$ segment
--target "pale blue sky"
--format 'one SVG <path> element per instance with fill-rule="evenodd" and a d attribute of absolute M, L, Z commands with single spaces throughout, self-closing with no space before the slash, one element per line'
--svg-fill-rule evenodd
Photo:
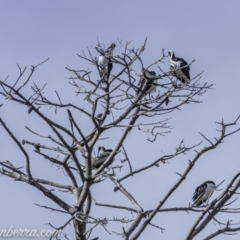
<path fill-rule="evenodd" d="M 239 94 L 240 84 L 238 70 L 240 46 L 240 19 L 239 14 L 240 4 L 238 0 L 224 2 L 216 1 L 156 1 L 137 0 L 129 1 L 90 1 L 34 0 L 0 1 L 0 25 L 1 33 L 0 56 L 0 79 L 5 79 L 7 75 L 11 84 L 18 75 L 17 63 L 22 66 L 29 66 L 50 58 L 36 73 L 34 81 L 41 85 L 47 84 L 46 92 L 53 95 L 55 87 L 66 101 L 73 101 L 77 104 L 80 98 L 75 97 L 73 88 L 69 86 L 67 78 L 71 74 L 64 69 L 68 65 L 76 69 L 90 68 L 98 74 L 95 68 L 77 57 L 76 53 L 80 53 L 97 44 L 97 39 L 107 47 L 114 42 L 118 45 L 114 53 L 118 54 L 122 51 L 117 39 L 128 41 L 132 40 L 132 44 L 137 47 L 142 45 L 146 37 L 148 38 L 147 47 L 143 58 L 146 65 L 158 59 L 161 55 L 162 48 L 174 50 L 177 56 L 183 57 L 189 62 L 197 60 L 191 67 L 191 77 L 204 70 L 202 81 L 215 84 L 215 90 L 211 90 L 200 99 L 203 103 L 184 106 L 181 111 L 172 114 L 171 126 L 174 128 L 171 134 L 159 139 L 155 145 L 147 144 L 150 150 L 140 148 L 135 145 L 136 135 L 131 135 L 127 147 L 132 158 L 133 166 L 143 166 L 145 162 L 151 162 L 161 155 L 161 151 L 168 153 L 173 151 L 181 139 L 185 139 L 186 144 L 190 145 L 200 141 L 199 130 L 213 140 L 217 135 L 215 122 L 223 118 L 227 121 L 233 121 L 239 114 Z M 42 224 L 50 222 L 57 226 L 62 225 L 67 218 L 61 214 L 53 213 L 36 207 L 34 203 L 51 206 L 56 206 L 39 192 L 26 184 L 14 182 L 6 177 L 0 177 L 0 187 L 2 194 L 0 227 L 7 228 L 12 224 L 16 228 L 50 228 Z M 235 173 L 239 172 L 239 142 L 240 134 L 235 134 L 216 150 L 203 157 L 176 193 L 169 200 L 165 207 L 178 206 L 187 206 L 196 187 L 206 180 L 212 180 L 218 183 L 225 179 L 224 187 Z M 153 208 L 178 178 L 175 172 L 183 172 L 192 154 L 178 158 L 170 163 L 128 180 L 124 184 L 142 204 L 145 208 Z M 140 239 L 184 239 L 186 232 L 196 218 L 198 214 L 176 213 L 160 214 L 153 222 L 167 229 L 163 234 L 155 228 L 149 227 Z M 35 139 L 25 131 L 25 124 L 36 129 L 41 127 L 42 133 L 49 134 L 49 129 L 41 125 L 39 118 L 34 115 L 26 115 L 27 108 L 0 98 L 0 102 L 5 104 L 0 110 L 0 115 L 20 140 L 26 138 Z M 0 161 L 9 159 L 21 167 L 25 160 L 1 127 Z M 64 184 L 67 179 L 42 159 L 33 155 L 34 174 L 38 177 L 55 178 Z M 112 183 L 107 183 L 106 194 L 102 195 L 101 189 L 93 186 L 93 195 L 101 202 L 110 202 L 113 187 Z M 99 227 L 100 240 L 121 239 L 113 235 L 109 236 Z M 68 122 L 65 112 L 57 117 L 51 110 L 49 114 L 63 124 Z M 217 229 L 211 222 L 206 230 L 197 239 L 201 239 Z M 137 182 L 155 175 L 154 182 L 141 182 L 142 189 L 136 189 Z M 92 208 L 100 216 L 104 216 L 109 209 Z M 144 147 L 146 136 L 137 136 L 139 145 Z M 69 238 L 73 240 L 73 231 L 68 227 L 67 232 Z M 61 194 L 71 205 L 72 196 Z M 120 201 L 128 203 L 120 193 L 116 193 Z M 113 148 L 112 142 L 118 139 L 110 136 L 109 147 Z M 130 216 L 124 211 L 117 216 Z M 91 130 L 93 126 L 86 123 L 86 129 Z M 233 236 L 228 238 L 235 240 L 240 237 Z M 122 231 L 113 227 L 109 230 Z M 147 193 L 141 197 L 143 189 Z M 224 235 L 218 240 L 226 240 Z M 168 70 L 168 61 L 164 66 Z M 27 148 L 32 154 L 32 148 Z M 208 145 L 205 141 L 202 146 Z"/>

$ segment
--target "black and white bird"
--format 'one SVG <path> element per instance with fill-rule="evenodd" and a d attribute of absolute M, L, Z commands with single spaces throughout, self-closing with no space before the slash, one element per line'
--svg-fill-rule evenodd
<path fill-rule="evenodd" d="M 213 193 L 213 192 L 216 187 L 215 183 L 212 181 L 207 181 L 197 187 L 192 198 L 194 202 L 193 202 L 192 206 L 199 206 L 205 202 L 210 198 Z"/>
<path fill-rule="evenodd" d="M 187 62 L 182 58 L 175 57 L 175 55 L 173 51 L 171 50 L 169 51 L 170 61 L 169 59 L 170 65 L 170 69 L 176 77 L 179 80 L 183 83 L 188 84 L 190 81 L 190 68 Z"/>
<path fill-rule="evenodd" d="M 106 83 L 108 80 L 113 66 L 111 58 L 113 55 L 113 51 L 116 46 L 114 43 L 110 45 L 111 46 L 107 48 L 105 52 L 101 54 L 98 58 L 98 66 L 99 72 L 101 79 L 103 79 Z"/>
<path fill-rule="evenodd" d="M 111 149 L 105 149 L 105 147 L 101 146 L 99 146 L 98 151 L 98 155 L 94 162 L 93 163 L 93 167 L 97 169 L 100 167 L 101 167 L 101 166 L 110 155 L 111 154 L 113 150 Z M 113 162 L 114 158 L 113 158 L 111 162 L 107 165 L 109 165 Z M 101 150 L 102 152 L 99 155 L 99 153 Z"/>
<path fill-rule="evenodd" d="M 139 94 L 142 90 L 145 84 L 147 84 L 144 95 L 145 95 L 149 93 L 150 96 L 150 93 L 156 92 L 157 85 L 158 81 L 156 78 L 156 72 L 152 71 L 148 71 L 147 69 L 142 69 L 143 76 L 142 77 L 139 81 L 138 86 L 137 94 Z"/>

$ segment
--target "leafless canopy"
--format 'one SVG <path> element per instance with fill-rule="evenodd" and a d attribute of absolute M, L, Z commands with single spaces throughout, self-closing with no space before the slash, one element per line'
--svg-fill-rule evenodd
<path fill-rule="evenodd" d="M 172 153 L 167 154 L 163 153 L 157 158 L 143 167 L 134 168 L 132 164 L 135 160 L 129 157 L 131 150 L 124 145 L 129 135 L 136 135 L 136 145 L 138 134 L 145 134 L 146 140 L 157 146 L 158 138 L 164 136 L 171 131 L 170 120 L 172 112 L 183 109 L 185 105 L 200 103 L 203 94 L 212 88 L 212 84 L 204 83 L 202 77 L 202 73 L 192 78 L 188 85 L 179 83 L 168 69 L 168 56 L 164 50 L 158 52 L 160 58 L 148 65 L 144 65 L 143 53 L 147 54 L 145 41 L 142 47 L 136 48 L 132 47 L 131 42 L 123 44 L 120 40 L 117 45 L 118 52 L 123 52 L 118 55 L 114 54 L 111 58 L 114 67 L 108 82 L 104 82 L 99 76 L 96 56 L 104 52 L 105 47 L 100 44 L 95 48 L 88 49 L 87 54 L 83 53 L 79 55 L 81 62 L 89 63 L 89 69 L 83 70 L 77 70 L 67 66 L 67 70 L 70 75 L 69 82 L 76 95 L 75 100 L 67 103 L 59 93 L 55 90 L 55 98 L 44 93 L 46 86 L 33 82 L 35 72 L 42 64 L 46 64 L 47 60 L 35 66 L 31 66 L 29 76 L 25 68 L 18 66 L 20 76 L 12 83 L 7 79 L 0 81 L 1 100 L 14 102 L 23 109 L 27 107 L 29 121 L 35 113 L 52 132 L 48 135 L 43 135 L 40 130 L 29 128 L 27 125 L 25 129 L 40 140 L 34 141 L 27 139 L 18 139 L 5 121 L 4 117 L 0 117 L 1 131 L 6 131 L 16 147 L 20 149 L 25 159 L 25 166 L 24 170 L 14 159 L 8 160 L 2 159 L 0 171 L 2 175 L 27 183 L 36 188 L 53 201 L 58 207 L 54 208 L 43 205 L 37 205 L 48 210 L 61 212 L 69 215 L 69 220 L 58 227 L 54 227 L 56 231 L 54 237 L 58 238 L 59 230 L 63 231 L 69 224 L 73 223 L 77 239 L 99 239 L 98 230 L 101 226 L 107 233 L 126 239 L 138 239 L 147 226 L 158 228 L 161 232 L 168 231 L 161 226 L 152 223 L 155 216 L 163 213 L 184 211 L 189 213 L 198 212 L 198 216 L 196 220 L 186 233 L 186 240 L 192 239 L 205 229 L 209 221 L 216 221 L 220 226 L 219 230 L 206 237 L 205 240 L 210 239 L 220 234 L 227 233 L 234 233 L 240 230 L 240 226 L 232 222 L 220 222 L 217 218 L 218 213 L 238 213 L 240 209 L 232 208 L 231 204 L 240 185 L 240 172 L 236 174 L 226 188 L 222 190 L 218 197 L 199 208 L 188 206 L 174 206 L 170 208 L 164 208 L 165 204 L 186 178 L 197 162 L 206 152 L 216 149 L 223 140 L 240 129 L 236 127 L 238 118 L 231 123 L 218 122 L 218 135 L 213 142 L 202 134 L 203 142 L 187 147 L 182 140 Z M 152 209 L 145 209 L 127 188 L 126 180 L 135 181 L 134 177 L 159 166 L 164 167 L 166 163 L 180 155 L 184 155 L 191 152 L 195 154 L 182 174 L 178 173 L 179 179 L 165 194 Z M 64 184 L 46 179 L 36 178 L 32 172 L 31 164 L 35 154 L 50 162 L 49 168 L 53 169 L 52 180 L 56 169 L 62 169 L 63 173 L 69 178 L 71 184 Z M 114 190 L 125 196 L 131 206 L 115 204 L 113 197 L 109 203 L 100 203 L 97 198 L 92 196 L 92 187 L 96 184 L 101 185 L 103 181 L 108 181 Z M 104 135 L 111 139 L 111 130 L 118 132 L 119 136 L 110 155 L 98 169 L 93 169 L 92 164 L 96 156 L 93 151 L 100 145 L 104 145 Z M 156 69 L 157 92 L 149 95 L 144 93 L 148 82 L 139 89 L 138 81 L 142 77 L 143 69 Z M 91 211 L 93 205 L 97 208 L 111 209 L 109 217 L 100 218 Z M 72 194 L 73 198 L 71 202 L 64 201 L 53 189 Z M 59 124 L 56 118 L 61 111 L 68 121 L 69 125 Z M 114 216 L 114 210 L 128 212 L 132 217 L 118 217 Z M 92 131 L 86 134 L 84 127 L 87 121 L 92 124 Z M 118 232 L 111 230 L 110 221 L 118 225 Z M 52 116 L 48 108 L 55 109 L 56 116 Z M 34 154 L 26 150 L 28 145 L 33 148 Z M 128 170 L 120 172 L 123 168 Z M 3 111 L 4 105 L 0 110 Z"/>

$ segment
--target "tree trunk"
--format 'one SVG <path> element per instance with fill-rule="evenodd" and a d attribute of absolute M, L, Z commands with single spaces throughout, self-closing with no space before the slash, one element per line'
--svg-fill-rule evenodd
<path fill-rule="evenodd" d="M 82 235 L 85 233 L 85 222 L 80 222 L 79 220 L 75 219 L 73 221 L 75 231 L 76 239 L 77 240 L 86 240 L 86 235 Z"/>

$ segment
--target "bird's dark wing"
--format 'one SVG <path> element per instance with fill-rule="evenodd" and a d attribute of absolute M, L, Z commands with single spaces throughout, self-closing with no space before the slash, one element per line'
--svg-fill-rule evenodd
<path fill-rule="evenodd" d="M 107 153 L 103 153 L 109 156 L 113 150 L 111 149 L 105 149 L 105 152 Z"/>
<path fill-rule="evenodd" d="M 150 84 L 154 82 L 155 79 L 156 81 L 155 76 L 156 78 L 156 73 L 153 71 L 151 71 L 145 70 L 143 73 L 144 78 L 148 81 L 148 84 Z"/>
<path fill-rule="evenodd" d="M 190 80 L 191 78 L 190 77 L 190 73 L 188 69 L 186 68 L 182 68 L 182 63 L 181 65 L 181 69 L 183 74 Z"/>
<path fill-rule="evenodd" d="M 99 156 L 99 158 L 98 156 L 93 164 L 93 167 L 98 169 L 103 163 L 106 159 L 106 157 L 103 157 Z"/>
<path fill-rule="evenodd" d="M 186 65 L 188 65 L 188 63 L 182 58 L 177 58 L 177 61 L 181 61 L 182 62 L 182 66 L 181 67 L 187 66 L 186 69 L 187 67 L 189 71 L 190 69 L 190 67 Z"/>
<path fill-rule="evenodd" d="M 153 86 L 151 84 L 147 84 L 149 85 L 147 86 L 145 92 L 148 93 L 149 89 Z"/>
<path fill-rule="evenodd" d="M 103 164 L 110 154 L 109 152 L 106 152 L 102 153 L 98 156 L 93 164 L 94 169 L 95 168 L 98 168 Z"/>
<path fill-rule="evenodd" d="M 196 188 L 196 189 L 192 198 L 193 200 L 194 201 L 203 195 L 207 187 L 207 185 L 208 184 L 204 183 L 203 184 Z"/>
<path fill-rule="evenodd" d="M 185 67 L 183 66 L 187 66 L 183 63 L 180 64 L 181 70 L 183 73 L 183 75 L 184 73 L 189 80 L 190 80 L 190 70 L 189 66 Z"/>
<path fill-rule="evenodd" d="M 183 74 L 185 74 L 188 79 L 190 80 L 190 67 L 189 67 L 187 62 L 183 59 L 182 58 L 178 58 L 179 61 L 181 61 L 180 68 L 181 66 L 181 72 L 182 70 Z"/>
<path fill-rule="evenodd" d="M 107 79 L 108 80 L 112 69 L 113 67 L 113 65 L 111 60 L 110 58 L 108 65 Z"/>

